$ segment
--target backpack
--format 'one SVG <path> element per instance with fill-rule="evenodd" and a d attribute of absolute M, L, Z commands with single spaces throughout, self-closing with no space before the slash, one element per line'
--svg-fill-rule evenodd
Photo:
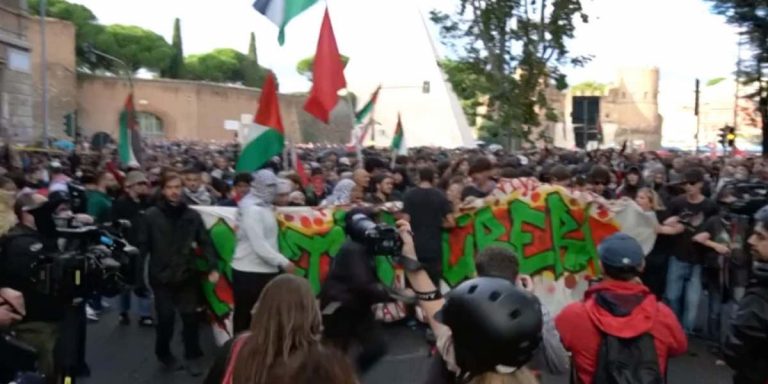
<path fill-rule="evenodd" d="M 599 349 L 596 369 L 593 378 L 593 384 L 665 384 L 659 365 L 653 335 L 649 333 L 645 333 L 637 337 L 626 339 L 603 333 Z"/>

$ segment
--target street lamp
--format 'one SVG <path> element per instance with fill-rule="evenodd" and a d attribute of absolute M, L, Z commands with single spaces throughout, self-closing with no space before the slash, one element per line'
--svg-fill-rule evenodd
<path fill-rule="evenodd" d="M 120 64 L 124 68 L 125 72 L 126 78 L 129 84 L 131 95 L 134 89 L 132 75 L 133 71 L 131 67 L 124 61 L 116 57 L 103 52 L 96 49 L 90 44 L 84 44 L 83 48 L 86 53 L 92 61 L 95 61 L 95 56 L 99 56 Z"/>
<path fill-rule="evenodd" d="M 39 5 L 40 24 L 41 44 L 41 66 L 40 64 L 42 83 L 42 107 L 43 129 L 43 148 L 49 148 L 49 132 L 48 111 L 49 107 L 48 102 L 48 79 L 47 50 L 46 27 L 46 16 L 47 0 L 40 0 Z"/>

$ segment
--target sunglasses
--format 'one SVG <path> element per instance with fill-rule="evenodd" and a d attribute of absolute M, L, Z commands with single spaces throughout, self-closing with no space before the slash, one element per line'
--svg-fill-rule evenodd
<path fill-rule="evenodd" d="M 609 184 L 608 182 L 602 181 L 596 181 L 591 184 L 597 185 L 604 186 L 605 186 Z"/>
<path fill-rule="evenodd" d="M 700 182 L 694 181 L 687 181 L 686 184 L 690 186 L 693 186 L 699 183 Z"/>

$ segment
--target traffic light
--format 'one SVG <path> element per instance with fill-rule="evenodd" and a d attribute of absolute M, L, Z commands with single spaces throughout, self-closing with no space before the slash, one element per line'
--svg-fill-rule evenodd
<path fill-rule="evenodd" d="M 77 133 L 77 111 L 69 113 L 64 116 L 64 133 L 70 137 L 75 138 Z"/>
<path fill-rule="evenodd" d="M 728 147 L 733 148 L 735 147 L 736 132 L 736 128 L 732 126 L 726 126 L 727 130 L 727 136 L 726 134 L 727 143 Z"/>
<path fill-rule="evenodd" d="M 726 127 L 720 128 L 719 139 L 720 144 L 725 148 L 728 143 L 728 132 L 729 126 L 724 126 Z"/>

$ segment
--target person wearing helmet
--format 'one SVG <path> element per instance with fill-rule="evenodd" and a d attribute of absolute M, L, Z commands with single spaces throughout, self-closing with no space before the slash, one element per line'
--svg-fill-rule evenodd
<path fill-rule="evenodd" d="M 519 261 L 515 252 L 507 247 L 497 246 L 488 246 L 475 255 L 475 268 L 479 277 L 495 277 L 504 278 L 522 288 L 529 291 L 533 291 L 533 283 L 530 276 L 519 274 Z M 530 365 L 532 369 L 546 372 L 555 375 L 563 374 L 570 371 L 570 356 L 563 346 L 554 323 L 554 318 L 547 306 L 542 303 L 541 307 L 543 320 L 542 337 L 542 344 L 537 350 Z"/>
<path fill-rule="evenodd" d="M 752 267 L 752 277 L 744 296 L 738 303 L 738 307 L 728 330 L 725 340 L 723 350 L 726 363 L 734 370 L 734 384 L 763 384 L 768 382 L 768 356 L 764 353 L 768 347 L 768 290 L 768 206 L 763 206 L 754 216 L 755 221 L 754 230 L 748 241 L 754 259 Z"/>
<path fill-rule="evenodd" d="M 682 354 L 687 350 L 687 339 L 680 323 L 667 305 L 658 301 L 648 288 L 640 281 L 639 277 L 644 267 L 644 253 L 639 243 L 629 235 L 618 232 L 604 239 L 599 245 L 600 268 L 604 273 L 604 280 L 589 288 L 582 301 L 569 304 L 556 316 L 555 323 L 565 348 L 572 353 L 572 364 L 578 379 L 576 383 L 602 383 L 599 378 L 603 373 L 616 374 L 614 367 L 650 367 L 651 373 L 660 381 L 665 375 L 668 358 Z M 617 362 L 618 354 L 609 352 L 614 340 L 631 340 L 641 353 L 630 356 L 625 360 Z M 634 378 L 637 371 L 621 372 Z"/>
<path fill-rule="evenodd" d="M 443 383 L 471 383 L 501 382 L 519 384 L 534 384 L 538 382 L 526 365 L 530 361 L 541 342 L 542 314 L 539 300 L 532 294 L 521 289 L 505 278 L 481 277 L 466 281 L 455 288 L 444 299 L 424 269 L 415 266 L 417 259 L 409 224 L 399 220 L 398 225 L 404 245 L 402 255 L 411 260 L 406 267 L 408 279 L 418 299 L 419 304 L 437 338 L 438 350 L 452 375 L 443 379 Z"/>

